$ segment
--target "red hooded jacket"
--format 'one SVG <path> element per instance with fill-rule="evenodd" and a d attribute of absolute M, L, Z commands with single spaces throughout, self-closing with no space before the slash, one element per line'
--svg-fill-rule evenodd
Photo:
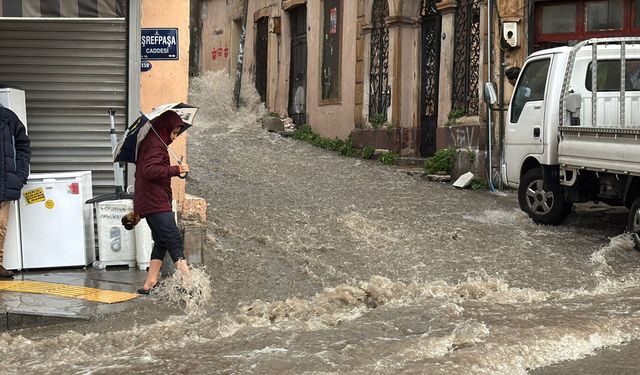
<path fill-rule="evenodd" d="M 167 111 L 150 122 L 156 131 L 151 128 L 140 144 L 136 164 L 134 200 L 134 212 L 143 217 L 156 213 L 172 211 L 172 199 L 171 178 L 180 174 L 178 165 L 171 166 L 167 146 L 172 142 L 171 136 L 172 130 L 183 125 L 179 115 L 172 111 Z"/>

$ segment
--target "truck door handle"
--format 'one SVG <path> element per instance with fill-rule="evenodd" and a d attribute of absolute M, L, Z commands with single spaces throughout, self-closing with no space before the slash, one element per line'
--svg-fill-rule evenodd
<path fill-rule="evenodd" d="M 535 138 L 539 138 L 540 136 L 540 127 L 534 127 L 533 130 L 533 135 Z"/>

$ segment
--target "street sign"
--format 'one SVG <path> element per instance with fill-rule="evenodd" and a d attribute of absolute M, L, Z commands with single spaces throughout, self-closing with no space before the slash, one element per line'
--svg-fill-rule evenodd
<path fill-rule="evenodd" d="M 141 58 L 148 60 L 178 60 L 179 56 L 178 41 L 178 28 L 145 28 L 141 30 Z"/>
<path fill-rule="evenodd" d="M 141 62 L 141 72 L 146 72 L 152 69 L 152 65 L 149 61 L 143 60 Z"/>

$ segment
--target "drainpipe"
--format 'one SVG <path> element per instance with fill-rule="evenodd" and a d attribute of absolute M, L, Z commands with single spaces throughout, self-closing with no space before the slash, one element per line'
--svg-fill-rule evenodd
<path fill-rule="evenodd" d="M 499 104 L 498 123 L 499 127 L 498 142 L 499 142 L 498 147 L 499 160 L 502 164 L 503 158 L 505 123 L 505 111 L 506 111 L 504 103 L 505 78 L 505 68 L 506 64 L 505 59 L 505 51 L 501 41 L 499 47 L 499 100 Z M 502 25 L 503 25 L 499 9 L 496 3 L 494 3 L 495 10 L 500 32 L 502 32 Z M 503 184 L 502 177 L 499 178 L 499 189 L 503 189 Z M 502 36 L 500 33 L 500 39 L 502 42 Z"/>
<path fill-rule="evenodd" d="M 487 106 L 487 151 L 488 185 L 489 192 L 495 190 L 492 179 L 492 129 L 491 106 L 489 103 Z M 493 5 L 492 0 L 487 0 L 487 17 L 488 31 L 487 54 L 487 82 L 492 83 L 492 63 L 491 59 L 492 47 L 492 7 Z"/>
<path fill-rule="evenodd" d="M 505 119 L 505 111 L 504 98 L 505 82 L 504 78 L 505 64 L 505 58 L 504 49 L 500 47 L 500 61 L 499 66 L 500 66 L 499 89 L 499 101 L 500 105 L 499 118 L 499 149 L 500 161 L 502 161 L 504 146 Z M 503 188 L 502 176 L 499 181 L 499 189 Z M 498 17 L 499 21 L 499 25 L 503 24 Z"/>

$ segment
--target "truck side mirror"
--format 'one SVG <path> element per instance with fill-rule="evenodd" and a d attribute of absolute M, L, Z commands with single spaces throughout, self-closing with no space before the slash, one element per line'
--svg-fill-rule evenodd
<path fill-rule="evenodd" d="M 494 105 L 497 101 L 497 96 L 495 88 L 492 82 L 486 82 L 484 88 L 484 100 L 489 106 Z"/>
<path fill-rule="evenodd" d="M 566 109 L 573 114 L 579 111 L 581 107 L 581 94 L 577 93 L 570 92 L 567 96 L 566 103 Z"/>
<path fill-rule="evenodd" d="M 566 103 L 565 107 L 568 112 L 570 112 L 570 124 L 575 126 L 580 124 L 580 112 L 582 99 L 579 93 L 570 92 L 567 96 Z"/>

